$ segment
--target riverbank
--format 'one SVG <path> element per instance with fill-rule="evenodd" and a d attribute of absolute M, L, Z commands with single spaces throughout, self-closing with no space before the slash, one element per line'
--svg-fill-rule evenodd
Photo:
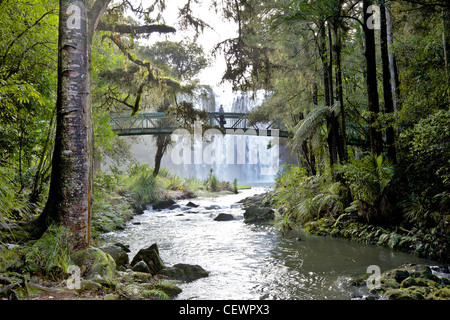
<path fill-rule="evenodd" d="M 429 265 L 411 263 L 402 265 L 390 270 L 384 270 L 382 274 L 377 275 L 371 274 L 362 274 L 349 279 L 347 285 L 355 287 L 363 287 L 368 286 L 368 281 L 372 281 L 367 295 L 355 295 L 353 299 L 410 300 L 450 300 L 450 267 L 445 264 L 448 260 L 443 259 L 439 261 L 430 261 Z M 442 240 L 429 244 L 430 237 L 435 235 L 425 234 L 416 234 L 397 228 L 391 230 L 377 226 L 358 223 L 351 219 L 342 216 L 337 219 L 325 217 L 307 222 L 301 227 L 293 227 L 293 223 L 287 223 L 282 215 L 277 214 L 275 219 L 269 219 L 265 221 L 272 221 L 274 225 L 287 232 L 296 228 L 306 232 L 310 235 L 340 238 L 369 245 L 381 246 L 405 252 L 414 256 L 420 256 L 420 248 L 427 248 L 426 252 L 436 252 L 438 257 L 442 257 L 439 250 L 445 250 L 448 243 Z M 248 208 L 277 208 L 277 204 L 274 198 L 275 190 L 266 193 L 254 196 L 241 201 Z M 432 255 L 431 259 L 437 257 Z M 435 247 L 430 249 L 431 245 Z"/>
<path fill-rule="evenodd" d="M 97 172 L 94 182 L 94 198 L 91 225 L 91 247 L 81 252 L 73 250 L 69 245 L 67 231 L 52 225 L 39 240 L 28 240 L 26 233 L 14 224 L 14 228 L 2 230 L 0 241 L 0 299 L 55 300 L 75 299 L 79 300 L 112 299 L 171 299 L 181 291 L 177 285 L 182 280 L 186 280 L 185 273 L 189 275 L 187 281 L 205 273 L 199 267 L 186 265 L 168 267 L 167 271 L 162 260 L 160 270 L 135 269 L 135 265 L 152 265 L 151 261 L 144 262 L 140 261 L 133 262 L 125 261 L 126 246 L 106 246 L 101 238 L 102 234 L 123 229 L 134 216 L 142 214 L 147 207 L 162 204 L 171 205 L 180 200 L 201 197 L 216 197 L 235 193 L 237 187 L 227 182 L 215 181 L 214 192 L 208 182 L 195 179 L 182 179 L 163 170 L 158 177 L 153 177 L 151 168 L 144 165 L 131 170 L 128 175 Z M 75 279 L 79 280 L 74 288 L 70 285 Z M 70 270 L 70 266 L 83 266 L 79 269 Z"/>

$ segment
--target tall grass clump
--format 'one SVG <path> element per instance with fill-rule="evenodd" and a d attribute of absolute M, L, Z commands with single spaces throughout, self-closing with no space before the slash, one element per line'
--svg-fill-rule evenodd
<path fill-rule="evenodd" d="M 59 279 L 64 277 L 70 264 L 70 257 L 73 250 L 70 239 L 70 231 L 60 226 L 51 225 L 40 239 L 33 244 L 25 256 L 26 267 L 26 271 L 39 274 L 50 279 Z"/>

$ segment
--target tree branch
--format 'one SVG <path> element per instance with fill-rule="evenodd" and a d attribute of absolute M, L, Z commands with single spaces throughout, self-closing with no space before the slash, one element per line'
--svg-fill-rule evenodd
<path fill-rule="evenodd" d="M 176 29 L 172 27 L 164 25 L 152 25 L 136 26 L 120 24 L 118 25 L 107 24 L 100 22 L 98 25 L 97 30 L 104 31 L 110 31 L 119 33 L 124 34 L 134 34 L 132 35 L 141 34 L 148 34 L 157 32 L 160 33 L 175 33 Z"/>

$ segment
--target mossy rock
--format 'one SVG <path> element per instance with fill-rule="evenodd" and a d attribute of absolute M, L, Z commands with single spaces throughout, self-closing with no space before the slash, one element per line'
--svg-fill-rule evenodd
<path fill-rule="evenodd" d="M 159 271 L 163 269 L 165 266 L 162 260 L 159 255 L 159 251 L 157 246 L 158 245 L 154 244 L 148 248 L 142 249 L 138 251 L 138 252 L 132 260 L 131 265 L 132 266 L 134 266 L 141 261 L 145 262 L 148 267 L 151 274 L 155 274 Z"/>
<path fill-rule="evenodd" d="M 268 207 L 249 206 L 244 213 L 244 222 L 248 223 L 261 222 L 267 222 L 273 220 L 275 217 L 274 210 Z"/>
<path fill-rule="evenodd" d="M 129 272 L 117 272 L 120 277 L 122 283 L 129 283 L 127 284 L 136 283 L 148 283 L 152 281 L 152 275 L 148 273 L 147 273 L 131 271 Z"/>
<path fill-rule="evenodd" d="M 0 272 L 20 272 L 26 267 L 25 262 L 26 255 L 29 250 L 29 247 L 18 246 L 10 249 L 4 248 L 0 253 Z"/>
<path fill-rule="evenodd" d="M 92 279 L 98 277 L 105 279 L 110 280 L 114 279 L 116 272 L 116 264 L 113 258 L 108 254 L 97 248 L 87 248 L 87 249 L 74 252 L 71 256 L 71 262 L 81 268 L 81 276 L 87 279 Z"/>
<path fill-rule="evenodd" d="M 80 288 L 79 290 L 80 292 L 91 291 L 101 291 L 103 288 L 101 284 L 91 280 L 82 280 L 80 284 Z"/>
<path fill-rule="evenodd" d="M 370 275 L 368 274 L 363 274 L 361 275 L 355 276 L 348 280 L 347 284 L 351 286 L 358 287 L 365 286 Z"/>
<path fill-rule="evenodd" d="M 182 292 L 181 288 L 177 286 L 178 282 L 177 281 L 165 280 L 160 280 L 153 284 L 153 288 L 160 290 L 164 292 L 171 297 L 173 297 L 177 295 Z"/>
<path fill-rule="evenodd" d="M 411 288 L 407 288 L 391 289 L 387 291 L 386 292 L 386 297 L 391 300 L 424 300 L 430 291 L 430 290 L 426 288 L 410 287 Z"/>
<path fill-rule="evenodd" d="M 430 294 L 429 298 L 435 300 L 450 300 L 450 287 L 446 286 L 448 287 L 441 288 L 434 291 Z"/>

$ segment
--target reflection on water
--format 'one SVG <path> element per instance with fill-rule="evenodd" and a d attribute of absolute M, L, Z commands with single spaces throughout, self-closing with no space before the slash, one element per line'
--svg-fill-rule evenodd
<path fill-rule="evenodd" d="M 254 188 L 250 190 L 242 190 L 240 194 L 216 198 L 194 199 L 194 203 L 199 204 L 199 208 L 185 208 L 186 200 L 180 201 L 181 207 L 175 210 L 147 211 L 142 215 L 136 216 L 125 230 L 106 234 L 105 238 L 112 242 L 118 241 L 130 245 L 130 259 L 141 249 L 157 242 L 162 260 L 169 266 L 178 263 L 198 264 L 210 272 L 210 276 L 181 286 L 183 291 L 176 299 L 349 299 L 358 291 L 345 285 L 345 279 L 355 275 L 365 273 L 369 265 L 378 265 L 382 271 L 397 267 L 405 263 L 424 263 L 428 261 L 406 254 L 375 246 L 368 246 L 341 239 L 312 236 L 299 232 L 283 235 L 271 226 L 244 224 L 243 219 L 243 211 L 237 201 L 254 194 L 264 192 L 265 188 Z M 213 219 L 220 213 L 231 213 L 237 220 L 220 222 Z M 210 209 L 213 204 L 216 209 Z"/>

